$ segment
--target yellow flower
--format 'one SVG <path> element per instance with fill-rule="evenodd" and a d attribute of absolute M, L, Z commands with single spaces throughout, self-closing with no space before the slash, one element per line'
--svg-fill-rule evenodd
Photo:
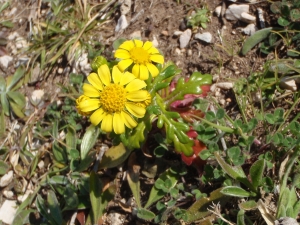
<path fill-rule="evenodd" d="M 144 43 L 139 40 L 131 40 L 123 42 L 120 46 L 116 51 L 114 56 L 122 60 L 118 64 L 118 66 L 121 71 L 125 71 L 130 65 L 134 64 L 132 69 L 132 73 L 138 78 L 142 80 L 147 80 L 149 76 L 149 72 L 151 73 L 152 77 L 156 77 L 159 73 L 159 71 L 153 63 L 157 63 L 162 64 L 164 63 L 164 58 L 155 47 L 153 47 L 152 43 L 148 41 Z"/>
<path fill-rule="evenodd" d="M 144 117 L 146 111 L 145 107 L 136 105 L 136 103 L 143 102 L 149 98 L 149 93 L 145 90 L 140 90 L 147 86 L 145 82 L 135 77 L 132 73 L 128 72 L 122 73 L 115 65 L 112 70 L 112 76 L 107 65 L 106 64 L 99 66 L 97 73 L 92 73 L 87 77 L 89 84 L 84 82 L 83 89 L 84 95 L 88 97 L 85 101 L 79 101 L 78 107 L 82 113 L 92 112 L 90 118 L 91 123 L 96 126 L 101 123 L 101 129 L 106 132 L 114 131 L 117 135 L 125 132 L 125 126 L 132 129 L 137 126 L 137 122 L 131 115 L 137 118 L 141 118 Z"/>
<path fill-rule="evenodd" d="M 84 95 L 82 95 L 77 99 L 76 100 L 76 106 L 78 113 L 82 115 L 82 116 L 86 116 L 90 114 L 90 112 L 82 112 L 80 107 L 80 103 L 82 105 L 89 103 L 88 102 L 87 100 L 90 98 Z"/>

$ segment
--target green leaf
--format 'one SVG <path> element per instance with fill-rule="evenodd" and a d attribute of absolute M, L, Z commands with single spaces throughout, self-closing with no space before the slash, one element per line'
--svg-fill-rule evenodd
<path fill-rule="evenodd" d="M 234 179 L 239 181 L 246 185 L 246 186 L 250 188 L 254 191 L 256 191 L 255 190 L 252 185 L 248 180 L 244 172 L 240 166 L 237 166 L 233 167 L 226 163 L 220 156 L 217 152 L 214 152 L 215 157 L 219 164 L 226 173 Z"/>
<path fill-rule="evenodd" d="M 63 164 L 67 164 L 67 155 L 64 149 L 59 146 L 57 142 L 58 141 L 55 141 L 52 146 L 52 149 L 53 155 L 56 161 Z"/>
<path fill-rule="evenodd" d="M 256 45 L 268 37 L 271 32 L 274 28 L 272 27 L 268 27 L 270 28 L 265 28 L 255 32 L 255 33 L 246 39 L 246 41 L 245 41 L 241 51 L 242 54 L 245 55 Z"/>
<path fill-rule="evenodd" d="M 244 210 L 246 211 L 250 210 L 254 210 L 257 209 L 258 205 L 257 204 L 254 200 L 247 200 L 249 201 L 242 202 L 239 204 L 239 208 Z"/>
<path fill-rule="evenodd" d="M 130 165 L 130 163 L 128 163 L 129 168 L 127 172 L 127 180 L 130 188 L 132 192 L 136 202 L 138 208 L 141 208 L 141 199 L 140 192 L 141 192 L 140 188 L 139 175 L 139 171 L 135 171 L 133 167 L 134 167 L 134 165 Z M 131 155 L 131 159 L 132 157 L 134 155 Z M 129 162 L 131 161 L 129 158 Z M 133 154 L 135 154 L 134 152 Z"/>
<path fill-rule="evenodd" d="M 290 21 L 289 20 L 282 17 L 279 17 L 277 21 L 280 26 L 286 26 L 290 24 Z"/>
<path fill-rule="evenodd" d="M 18 68 L 14 74 L 11 81 L 10 82 L 9 84 L 8 82 L 7 91 L 10 91 L 20 80 L 23 76 L 25 72 L 25 69 L 22 66 L 18 67 Z"/>
<path fill-rule="evenodd" d="M 245 211 L 242 209 L 240 209 L 237 215 L 237 225 L 246 225 L 244 219 L 245 221 L 244 217 L 245 215 Z"/>
<path fill-rule="evenodd" d="M 150 220 L 154 219 L 154 218 L 156 215 L 152 212 L 148 210 L 143 208 L 139 208 L 137 211 L 137 217 L 141 219 L 149 221 Z"/>
<path fill-rule="evenodd" d="M 147 208 L 160 199 L 168 193 L 162 190 L 164 189 L 160 189 L 156 187 L 156 181 L 154 185 L 152 188 L 146 204 L 144 208 Z M 161 174 L 157 180 L 158 182 L 162 182 L 164 187 L 164 182 L 166 179 L 170 179 L 172 183 L 171 188 L 173 188 L 176 184 L 178 181 L 179 176 L 176 174 L 174 172 L 173 174 L 169 168 L 168 170 Z"/>
<path fill-rule="evenodd" d="M 14 27 L 14 23 L 11 21 L 7 21 L 9 20 L 1 22 L 0 23 L 1 25 L 9 28 L 13 28 Z"/>
<path fill-rule="evenodd" d="M 10 1 L 6 1 L 5 3 L 1 5 L 0 9 L 0 13 L 4 10 L 9 7 L 10 3 Z"/>
<path fill-rule="evenodd" d="M 131 152 L 132 151 L 127 150 L 123 144 L 124 143 L 120 143 L 118 146 L 114 146 L 110 148 L 105 152 L 99 165 L 99 169 L 109 168 L 113 168 L 120 165 L 122 163 L 126 160 Z"/>
<path fill-rule="evenodd" d="M 15 215 L 14 219 L 12 223 L 12 224 L 17 225 L 21 225 L 26 224 L 26 223 L 28 220 L 29 214 L 35 212 L 35 210 L 22 210 L 22 211 Z"/>
<path fill-rule="evenodd" d="M 23 112 L 24 107 L 22 107 L 18 104 L 14 103 L 16 102 L 11 101 L 10 104 L 11 107 L 14 113 L 20 118 L 24 118 L 25 116 L 25 114 Z"/>
<path fill-rule="evenodd" d="M 84 160 L 87 156 L 90 150 L 95 144 L 98 138 L 99 132 L 99 128 L 91 124 L 87 129 L 84 135 L 82 140 L 80 149 L 81 151 L 81 159 Z"/>
<path fill-rule="evenodd" d="M 239 187 L 233 186 L 227 186 L 229 187 L 224 187 L 221 191 L 221 193 L 228 196 L 239 197 L 243 198 L 244 197 L 250 197 L 251 195 L 251 193 L 246 191 L 243 189 Z"/>
<path fill-rule="evenodd" d="M 102 183 L 95 172 L 92 171 L 90 175 L 90 191 L 91 209 L 92 209 L 91 212 L 92 224 L 98 224 L 98 220 L 100 220 L 102 215 L 100 211 L 101 201 L 102 188 Z"/>
<path fill-rule="evenodd" d="M 209 209 L 212 204 L 212 203 L 217 204 L 219 203 L 222 206 L 228 202 L 229 197 L 221 193 L 222 188 L 219 188 L 212 192 L 211 192 L 209 197 L 204 197 L 198 200 L 190 207 L 186 210 L 187 219 L 184 221 L 190 223 L 190 222 L 197 221 L 204 218 L 209 216 L 212 215 L 212 212 L 208 211 L 208 207 Z"/>
<path fill-rule="evenodd" d="M 65 204 L 63 210 L 64 211 L 68 210 L 72 210 L 77 209 L 79 202 L 78 197 L 76 193 L 72 187 L 72 185 L 67 185 L 63 194 L 63 196 L 65 200 Z"/>
<path fill-rule="evenodd" d="M 70 151 L 72 149 L 76 149 L 76 143 L 77 139 L 75 130 L 72 126 L 68 126 L 67 128 L 66 141 L 66 145 L 67 151 Z"/>
<path fill-rule="evenodd" d="M 7 95 L 11 103 L 12 101 L 14 102 L 18 105 L 20 109 L 23 109 L 24 108 L 26 103 L 26 99 L 25 99 L 24 95 L 17 91 L 9 91 L 8 90 Z"/>
<path fill-rule="evenodd" d="M 3 76 L 0 76 L 0 94 L 2 92 L 6 92 L 6 82 Z"/>
<path fill-rule="evenodd" d="M 0 162 L 0 175 L 2 175 L 6 174 L 7 170 L 9 169 L 9 165 L 3 161 L 1 159 Z"/>
<path fill-rule="evenodd" d="M 1 97 L 0 95 L 1 99 L 0 98 L 1 102 L 1 106 L 2 110 L 6 116 L 9 116 L 10 112 L 9 107 L 9 103 L 5 93 L 1 93 Z"/>
<path fill-rule="evenodd" d="M 290 12 L 290 16 L 292 21 L 296 21 L 300 19 L 300 10 L 298 9 L 292 9 Z"/>
<path fill-rule="evenodd" d="M 259 160 L 258 160 L 254 163 L 253 164 L 250 169 L 250 175 L 253 187 L 256 189 L 260 184 L 261 186 L 261 180 L 262 182 L 263 175 L 265 168 L 265 160 L 263 159 Z"/>
<path fill-rule="evenodd" d="M 225 114 L 225 110 L 223 108 L 219 108 L 216 113 L 216 118 L 219 120 L 224 118 Z"/>
<path fill-rule="evenodd" d="M 63 224 L 63 220 L 62 215 L 58 201 L 55 194 L 52 190 L 49 190 L 48 192 L 47 199 L 48 207 L 47 207 L 50 212 L 51 216 L 58 225 L 59 225 Z"/>

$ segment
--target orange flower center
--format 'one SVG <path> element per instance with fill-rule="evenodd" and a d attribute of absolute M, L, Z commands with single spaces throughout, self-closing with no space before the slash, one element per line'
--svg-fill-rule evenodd
<path fill-rule="evenodd" d="M 151 62 L 149 58 L 149 54 L 146 50 L 141 47 L 134 47 L 130 52 L 131 58 L 134 62 L 136 64 L 145 64 Z"/>
<path fill-rule="evenodd" d="M 103 91 L 101 93 L 100 101 L 103 109 L 104 109 L 105 112 L 110 113 L 120 112 L 124 109 L 126 101 L 126 91 L 123 86 L 122 86 L 118 84 L 111 84 L 108 86 L 104 87 Z"/>

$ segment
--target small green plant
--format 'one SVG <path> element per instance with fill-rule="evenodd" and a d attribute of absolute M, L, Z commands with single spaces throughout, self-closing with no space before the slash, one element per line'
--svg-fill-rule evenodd
<path fill-rule="evenodd" d="M 193 28 L 193 29 L 197 27 L 207 28 L 207 24 L 210 20 L 209 19 L 209 10 L 205 7 L 201 9 L 197 9 L 196 12 L 189 17 L 187 19 L 187 26 L 189 26 Z"/>
<path fill-rule="evenodd" d="M 300 44 L 300 36 L 299 32 L 300 24 L 299 26 L 300 17 L 300 13 L 299 9 L 300 3 L 296 0 L 283 0 L 271 3 L 270 9 L 273 13 L 278 15 L 277 24 L 282 27 L 272 27 L 263 29 L 257 32 L 246 40 L 241 51 L 243 55 L 244 55 L 257 44 L 264 41 L 260 46 L 261 52 L 268 54 L 273 51 L 281 45 L 282 41 L 287 50 L 285 52 L 287 56 L 295 57 L 299 56 Z"/>
<path fill-rule="evenodd" d="M 2 133 L 3 134 L 5 129 L 4 116 L 10 116 L 12 112 L 17 116 L 21 118 L 25 117 L 24 110 L 24 109 L 26 102 L 24 95 L 16 89 L 20 88 L 23 83 L 23 78 L 25 71 L 24 67 L 19 67 L 14 74 L 14 75 L 7 77 L 7 79 L 1 76 L 0 79 L 0 95 L 1 99 L 0 103 L 1 111 L 0 120 L 1 120 L 0 124 L 2 124 L 0 134 Z"/>

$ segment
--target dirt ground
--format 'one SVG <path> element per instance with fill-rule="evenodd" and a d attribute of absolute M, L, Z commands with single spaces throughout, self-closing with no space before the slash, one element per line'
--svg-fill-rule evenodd
<path fill-rule="evenodd" d="M 257 71 L 262 70 L 262 66 L 266 59 L 266 55 L 260 55 L 256 49 L 253 50 L 245 56 L 241 56 L 239 52 L 246 36 L 239 30 L 248 24 L 238 21 L 228 21 L 225 19 L 219 18 L 213 13 L 216 7 L 222 5 L 222 1 L 218 0 L 182 0 L 178 1 L 172 0 L 132 0 L 130 12 L 126 14 L 127 21 L 131 21 L 126 29 L 120 32 L 115 32 L 115 28 L 121 12 L 118 10 L 112 15 L 111 19 L 105 26 L 101 33 L 95 35 L 99 35 L 99 39 L 105 43 L 104 55 L 112 60 L 112 45 L 113 41 L 119 38 L 129 38 L 140 36 L 143 41 L 157 41 L 157 46 L 164 55 L 166 61 L 172 61 L 183 70 L 181 75 L 187 77 L 196 71 L 212 74 L 214 77 L 214 82 L 225 81 L 234 81 L 239 78 L 244 77 L 248 77 L 252 71 Z M 34 1 L 26 0 L 22 1 L 12 1 L 10 9 L 16 8 L 21 14 L 16 14 L 18 18 L 15 22 L 16 26 L 12 29 L 2 28 L 0 31 L 0 37 L 4 40 L 14 32 L 16 32 L 30 43 L 28 39 L 29 25 L 28 20 L 33 10 Z M 186 24 L 186 18 L 190 15 L 198 8 L 207 7 L 210 11 L 210 20 L 206 29 L 200 28 L 194 29 L 191 40 L 186 48 L 180 50 L 179 43 L 179 37 L 174 34 L 175 31 L 183 31 L 187 29 Z M 20 48 L 17 53 L 13 53 L 9 39 L 5 44 L 0 46 L 0 55 L 11 55 L 13 60 L 6 69 L 1 65 L 0 75 L 5 77 L 12 74 L 15 70 L 22 57 L 31 57 Z M 54 84 L 58 81 L 65 82 L 64 74 L 55 74 L 46 80 L 42 79 L 24 88 L 24 92 L 29 96 L 33 90 L 40 88 L 44 88 L 46 93 L 56 92 L 57 86 Z M 145 224 L 130 213 L 125 212 L 116 204 L 112 204 L 109 208 L 108 214 L 115 212 L 122 214 L 123 224 Z M 255 4 L 250 4 L 250 13 L 257 16 L 257 7 L 263 8 L 267 27 L 268 27 L 275 21 L 268 16 L 269 4 L 265 1 Z M 116 200 L 124 199 L 128 202 L 132 197 L 127 183 L 120 177 L 119 193 Z M 227 111 L 232 111 L 237 106 L 231 90 L 222 90 L 221 94 L 224 99 L 230 99 L 224 106 Z M 150 189 L 153 184 L 154 180 L 144 175 L 142 183 L 142 197 L 147 196 Z M 195 33 L 204 31 L 212 34 L 212 43 L 205 43 L 195 39 L 194 38 Z M 184 181 L 194 185 L 199 185 L 197 178 L 197 172 L 192 169 L 189 172 L 189 177 Z M 139 159 L 141 164 L 145 164 L 151 167 L 152 159 L 148 159 L 141 154 Z M 178 159 L 172 155 L 167 159 L 168 163 Z M 107 224 L 113 224 L 110 220 L 107 215 Z M 116 170 L 111 172 L 115 175 L 120 172 Z M 90 1 L 91 5 L 101 1 Z M 226 6 L 234 3 L 226 1 Z M 186 206 L 193 202 L 185 202 Z M 47 7 L 41 10 L 48 10 Z M 141 199 L 145 201 L 148 199 Z"/>

